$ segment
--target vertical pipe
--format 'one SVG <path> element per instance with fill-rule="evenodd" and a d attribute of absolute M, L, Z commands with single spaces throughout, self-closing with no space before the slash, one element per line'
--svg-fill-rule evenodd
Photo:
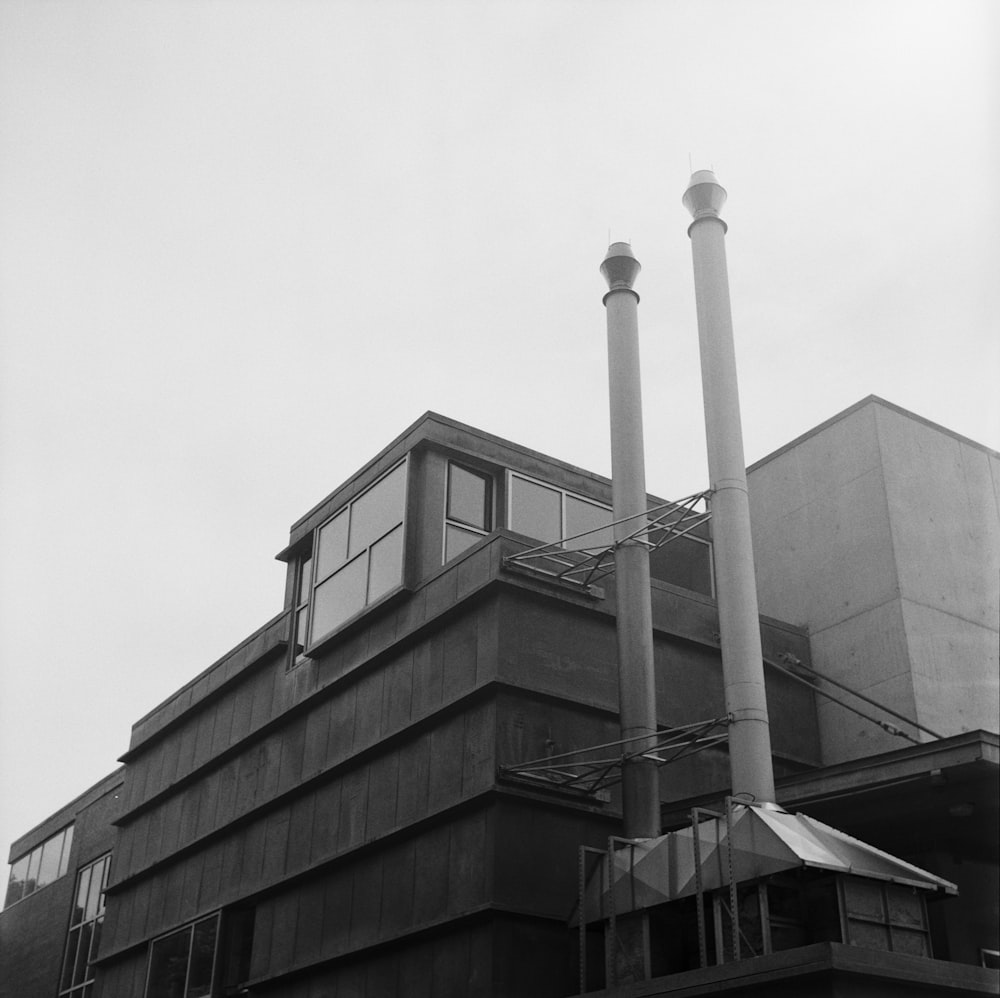
<path fill-rule="evenodd" d="M 688 230 L 692 245 L 710 482 L 716 585 L 727 711 L 731 714 L 729 741 L 733 795 L 752 794 L 754 800 L 773 802 L 775 797 L 753 555 L 725 247 L 726 224 L 718 215 L 727 195 L 711 171 L 696 171 L 682 200 L 694 219 Z"/>
<path fill-rule="evenodd" d="M 600 268 L 610 288 L 603 300 L 607 311 L 613 499 L 613 514 L 615 521 L 647 512 L 645 480 L 637 316 L 638 296 L 631 287 L 641 267 L 627 243 L 612 243 Z M 620 722 L 622 739 L 638 738 L 626 744 L 626 751 L 634 753 L 653 747 L 656 723 L 651 602 L 648 548 L 639 540 L 623 540 L 640 526 L 641 518 L 615 527 L 615 566 L 617 590 L 617 642 L 618 646 Z M 652 759 L 632 758 L 624 761 L 622 779 L 624 831 L 625 838 L 651 838 L 660 834 L 658 766 Z"/>

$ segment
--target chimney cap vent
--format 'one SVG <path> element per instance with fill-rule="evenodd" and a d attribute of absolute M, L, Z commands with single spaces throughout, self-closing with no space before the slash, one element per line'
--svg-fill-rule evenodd
<path fill-rule="evenodd" d="M 610 245 L 606 255 L 600 267 L 600 271 L 607 281 L 611 291 L 620 290 L 632 290 L 633 284 L 641 268 L 640 264 L 633 254 L 630 244 L 626 242 L 615 242 Z"/>
<path fill-rule="evenodd" d="M 699 170 L 692 174 L 688 187 L 682 199 L 684 205 L 695 219 L 703 217 L 718 217 L 727 197 L 727 192 L 718 182 L 713 171 L 709 170 Z"/>

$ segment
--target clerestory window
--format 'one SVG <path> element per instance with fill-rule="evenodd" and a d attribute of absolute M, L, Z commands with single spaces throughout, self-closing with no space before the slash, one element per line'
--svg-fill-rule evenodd
<path fill-rule="evenodd" d="M 73 826 L 69 825 L 29 852 L 18 858 L 11 866 L 5 899 L 5 908 L 63 876 L 67 871 L 73 836 Z"/>

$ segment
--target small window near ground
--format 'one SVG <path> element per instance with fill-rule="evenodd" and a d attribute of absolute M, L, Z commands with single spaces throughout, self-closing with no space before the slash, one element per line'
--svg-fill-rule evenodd
<path fill-rule="evenodd" d="M 453 462 L 448 463 L 444 529 L 443 562 L 447 562 L 478 542 L 492 530 L 493 495 L 492 478 L 487 474 L 472 470 Z"/>
<path fill-rule="evenodd" d="M 158 939 L 151 943 L 146 993 L 146 998 L 207 998 L 211 995 L 217 943 L 219 916 L 214 914 Z"/>

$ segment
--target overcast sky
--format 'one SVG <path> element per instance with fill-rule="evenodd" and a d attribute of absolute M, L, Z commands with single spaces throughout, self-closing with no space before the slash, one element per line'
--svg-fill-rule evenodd
<path fill-rule="evenodd" d="M 967 0 L 434 2 L 264 0 L 116 3 L 0 0 L 0 849 L 117 766 L 132 723 L 281 609 L 284 569 L 274 559 L 292 523 L 428 408 L 601 473 L 609 472 L 603 257 L 610 240 L 628 239 L 642 264 L 640 320 L 649 491 L 675 499 L 707 486 L 687 214 L 680 202 L 691 168 L 713 167 L 727 191 L 728 248 L 747 458 L 750 463 L 871 393 L 999 449 L 1000 4 Z"/>

